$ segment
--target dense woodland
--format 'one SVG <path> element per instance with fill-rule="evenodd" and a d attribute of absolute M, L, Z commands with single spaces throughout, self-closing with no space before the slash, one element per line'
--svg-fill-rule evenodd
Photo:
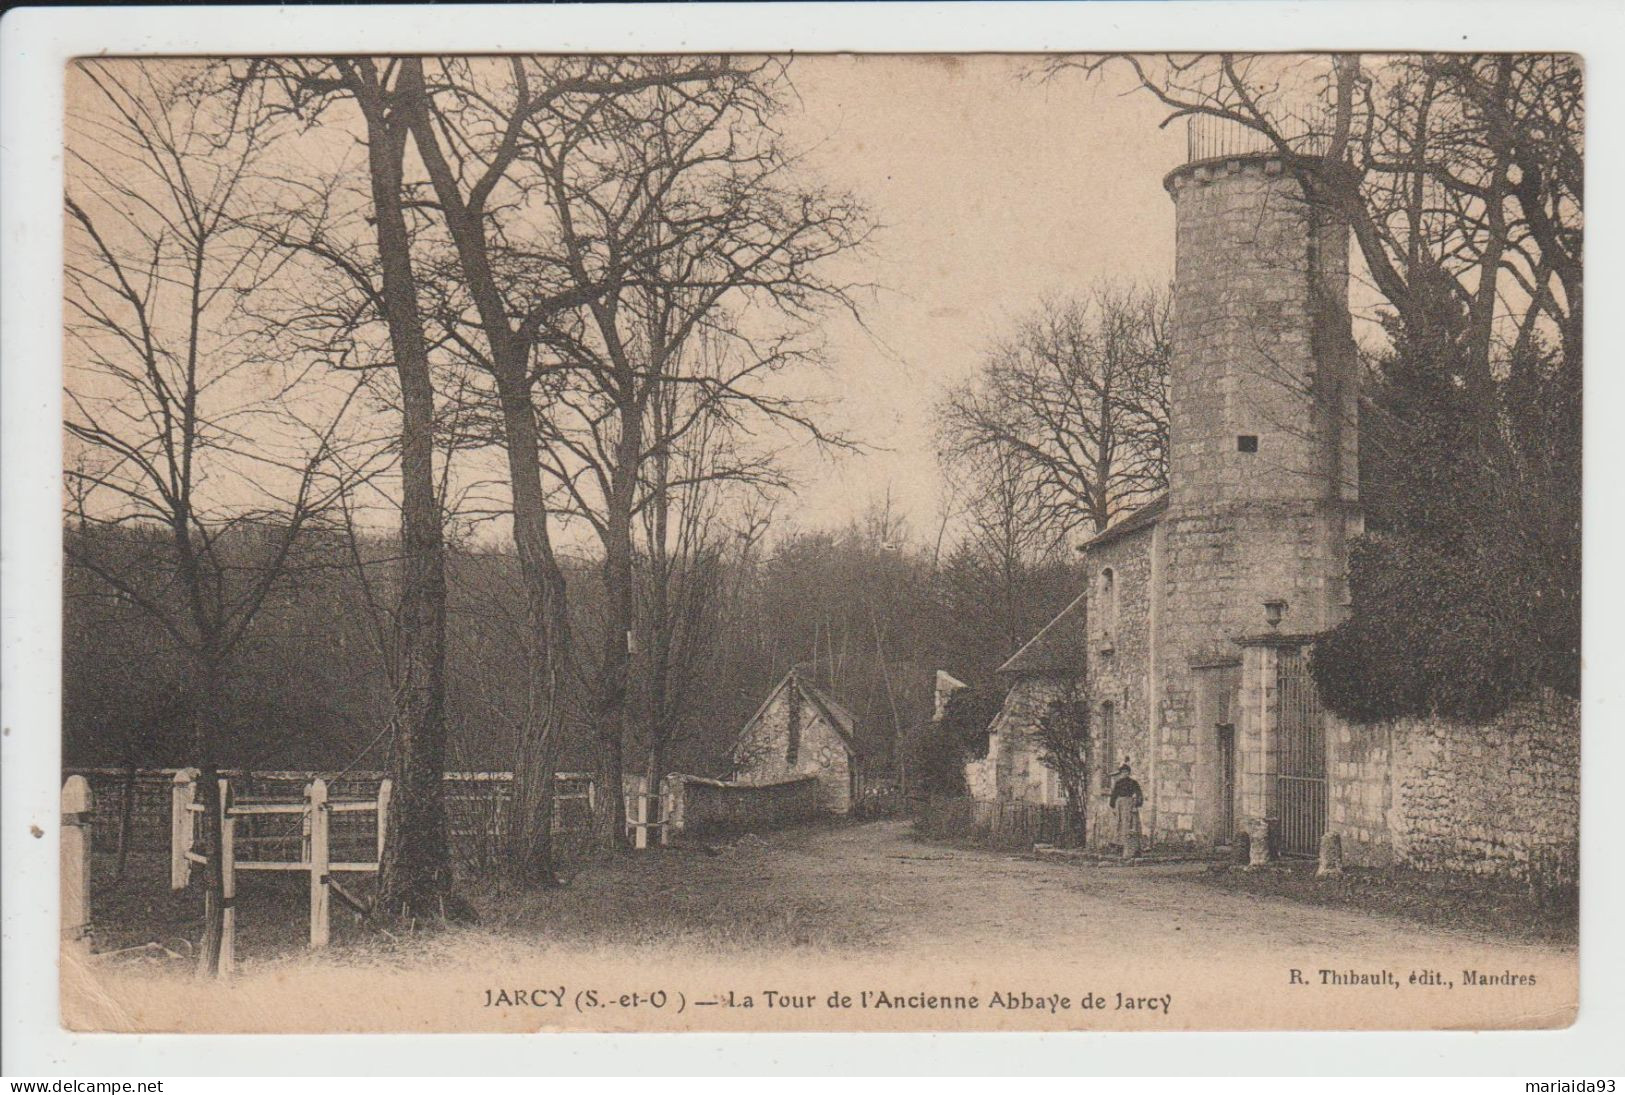
<path fill-rule="evenodd" d="M 774 546 L 737 550 L 710 572 L 684 665 L 664 713 L 651 708 L 646 636 L 635 647 L 633 699 L 643 721 L 628 738 L 627 752 L 641 771 L 653 744 L 655 719 L 665 719 L 662 770 L 718 776 L 729 773 L 728 752 L 745 721 L 790 665 L 810 669 L 857 714 L 866 770 L 877 777 L 900 779 L 909 762 L 910 733 L 929 717 L 934 669 L 993 686 L 992 670 L 1075 595 L 1075 574 L 1059 560 L 1023 565 L 1013 577 L 967 545 L 936 560 L 877 511 L 872 522 L 832 532 L 791 533 Z M 327 531 L 308 534 L 235 659 L 220 702 L 220 763 L 226 767 L 375 770 L 388 767 L 393 615 L 398 596 L 398 552 L 394 540 Z M 149 614 L 83 567 L 70 565 L 65 620 L 64 756 L 69 765 L 182 765 L 190 763 L 186 658 Z M 447 553 L 447 684 L 448 766 L 458 770 L 504 770 L 512 765 L 524 684 L 500 665 L 523 624 L 515 607 L 519 580 L 511 552 L 455 546 Z M 145 558 L 158 584 L 165 541 L 154 533 L 86 526 L 68 529 L 70 559 L 89 555 Z M 590 639 L 602 625 L 602 594 L 591 558 L 568 563 L 577 633 Z M 592 770 L 596 765 L 584 681 L 577 677 L 560 770 Z M 236 549 L 251 560 L 276 534 L 244 532 Z"/>

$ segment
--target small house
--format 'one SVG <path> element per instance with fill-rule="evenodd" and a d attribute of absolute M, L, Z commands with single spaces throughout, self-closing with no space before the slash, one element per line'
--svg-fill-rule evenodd
<path fill-rule="evenodd" d="M 857 770 L 856 723 L 853 713 L 806 677 L 802 671 L 793 667 L 777 684 L 743 728 L 733 751 L 734 781 L 749 785 L 773 784 L 810 776 L 817 778 L 820 806 L 826 813 L 847 815 L 852 807 Z"/>
<path fill-rule="evenodd" d="M 966 764 L 966 782 L 972 796 L 981 800 L 1014 801 L 1046 805 L 1063 805 L 1066 798 L 1055 771 L 1042 762 L 1038 733 L 1041 720 L 1055 702 L 1075 701 L 1084 695 L 1086 624 L 1086 596 L 1080 595 L 1017 651 L 996 671 L 1009 687 L 1001 708 L 989 728 L 987 756 Z"/>

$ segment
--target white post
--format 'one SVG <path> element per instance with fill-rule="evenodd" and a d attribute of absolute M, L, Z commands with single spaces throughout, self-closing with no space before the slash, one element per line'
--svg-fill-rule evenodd
<path fill-rule="evenodd" d="M 226 978 L 233 972 L 235 963 L 235 832 L 236 818 L 230 813 L 232 801 L 229 781 L 222 778 L 219 782 L 220 813 L 218 830 L 222 877 L 222 920 L 218 975 Z"/>
<path fill-rule="evenodd" d="M 194 768 L 183 768 L 176 772 L 172 787 L 171 808 L 171 885 L 174 890 L 184 889 L 189 882 L 191 863 L 187 856 L 193 846 L 195 816 L 190 808 L 195 801 L 198 770 Z"/>
<path fill-rule="evenodd" d="M 659 837 L 659 844 L 663 847 L 668 845 L 671 811 L 673 792 L 669 777 L 661 780 L 659 786 L 659 809 L 658 813 Z"/>
<path fill-rule="evenodd" d="M 307 815 L 309 820 L 310 846 L 310 947 L 325 948 L 329 943 L 329 897 L 328 886 L 329 864 L 329 812 L 327 808 L 327 785 L 325 780 L 318 778 L 309 783 L 307 791 Z"/>
<path fill-rule="evenodd" d="M 90 879 L 91 791 L 87 780 L 81 774 L 68 777 L 61 791 L 60 877 L 61 899 L 61 927 L 64 940 L 77 942 L 83 938 L 90 921 Z"/>
<path fill-rule="evenodd" d="M 634 812 L 634 848 L 641 850 L 648 848 L 649 806 L 649 799 L 647 777 L 635 777 L 633 794 L 636 805 Z"/>
<path fill-rule="evenodd" d="M 392 792 L 392 781 L 386 777 L 380 782 L 377 798 L 376 823 L 376 848 L 377 860 L 381 863 L 384 855 L 385 841 L 387 826 L 387 818 Z"/>

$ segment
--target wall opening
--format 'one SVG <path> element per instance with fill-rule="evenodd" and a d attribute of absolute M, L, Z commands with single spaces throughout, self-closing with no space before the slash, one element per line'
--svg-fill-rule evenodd
<path fill-rule="evenodd" d="M 1259 444 L 1259 439 L 1257 435 L 1237 435 L 1237 451 L 1241 453 L 1246 453 L 1250 454 L 1258 452 Z"/>
<path fill-rule="evenodd" d="M 1097 736 L 1097 766 L 1100 776 L 1101 790 L 1109 792 L 1112 780 L 1112 774 L 1116 767 L 1115 706 L 1113 702 L 1107 701 L 1101 704 L 1099 712 L 1099 732 Z"/>
<path fill-rule="evenodd" d="M 788 691 L 788 703 L 786 765 L 792 767 L 798 762 L 801 733 L 801 698 L 799 689 L 793 681 Z"/>
<path fill-rule="evenodd" d="M 1111 653 L 1115 647 L 1118 619 L 1118 597 L 1114 571 L 1110 566 L 1101 570 L 1098 583 L 1099 589 L 1098 601 L 1100 648 L 1101 653 Z"/>

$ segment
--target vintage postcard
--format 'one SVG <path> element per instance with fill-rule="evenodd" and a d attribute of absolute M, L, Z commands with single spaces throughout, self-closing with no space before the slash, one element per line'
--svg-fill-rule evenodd
<path fill-rule="evenodd" d="M 672 54 L 94 56 L 67 65 L 63 162 L 61 1024 L 83 1032 L 959 1031 L 1439 1030 L 1564 1028 L 1579 1009 L 1580 566 L 1585 84 L 1580 58 L 1562 53 Z"/>

